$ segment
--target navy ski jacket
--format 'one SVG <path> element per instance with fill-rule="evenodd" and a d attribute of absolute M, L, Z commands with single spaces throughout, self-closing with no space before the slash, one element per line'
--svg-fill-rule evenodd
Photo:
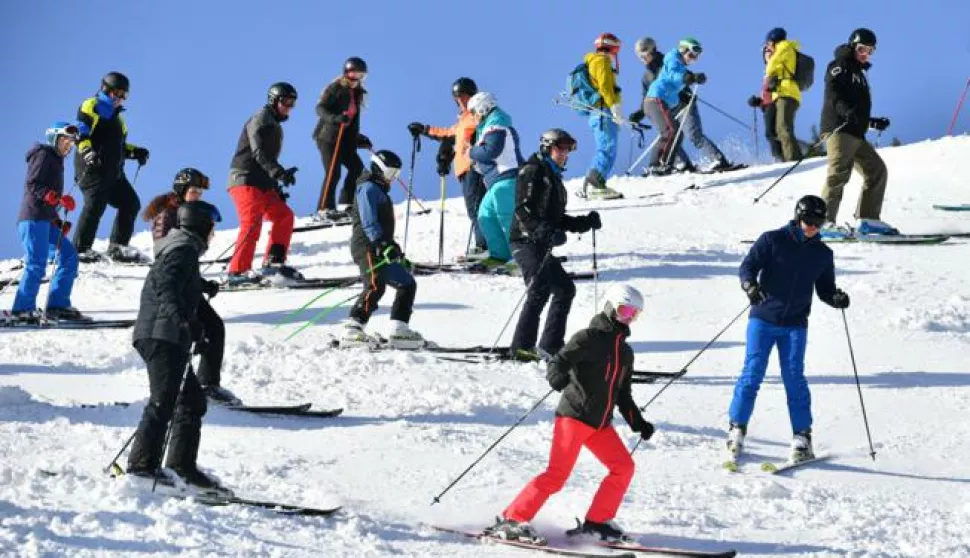
<path fill-rule="evenodd" d="M 749 316 L 780 326 L 806 327 L 811 309 L 813 289 L 821 300 L 831 305 L 836 289 L 833 252 L 817 235 L 810 239 L 805 239 L 800 227 L 793 221 L 781 228 L 763 233 L 754 244 L 741 264 L 739 275 L 741 282 L 758 283 L 767 297 L 765 301 L 752 307 Z"/>

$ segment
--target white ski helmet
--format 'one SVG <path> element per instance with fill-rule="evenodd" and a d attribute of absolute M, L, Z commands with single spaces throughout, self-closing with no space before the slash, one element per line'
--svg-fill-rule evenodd
<path fill-rule="evenodd" d="M 497 100 L 495 96 L 488 92 L 478 92 L 469 99 L 467 106 L 469 111 L 483 117 L 497 107 Z"/>
<path fill-rule="evenodd" d="M 608 315 L 612 317 L 616 317 L 616 309 L 622 306 L 626 306 L 635 308 L 638 314 L 642 312 L 644 307 L 644 300 L 642 294 L 636 289 L 628 285 L 619 284 L 612 286 L 606 291 L 603 311 Z"/>

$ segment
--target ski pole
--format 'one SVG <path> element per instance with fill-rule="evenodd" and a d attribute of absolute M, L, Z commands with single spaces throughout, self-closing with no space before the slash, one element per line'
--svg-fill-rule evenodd
<path fill-rule="evenodd" d="M 646 404 L 640 407 L 640 411 L 643 411 L 651 404 L 675 381 L 686 374 L 688 368 L 722 336 L 744 313 L 748 311 L 751 306 L 749 303 L 723 328 L 681 368 L 677 376 L 672 377 Z M 642 441 L 643 438 L 639 439 L 630 452 L 631 456 L 636 451 Z"/>
<path fill-rule="evenodd" d="M 61 242 L 65 235 L 63 227 L 70 212 L 66 210 L 65 211 L 64 219 L 58 229 L 58 236 L 52 261 L 50 275 L 51 279 L 49 284 L 44 307 L 44 319 L 46 320 L 50 301 L 51 293 L 54 287 L 54 274 L 56 271 L 59 264 L 58 259 L 60 252 Z"/>
<path fill-rule="evenodd" d="M 420 150 L 420 136 L 413 136 L 411 155 L 408 183 L 409 186 L 413 183 L 416 155 Z M 406 188 L 408 193 L 406 205 L 405 226 L 403 242 L 403 250 L 406 254 L 409 227 L 410 207 L 413 196 L 413 193 L 410 187 Z"/>
<path fill-rule="evenodd" d="M 733 121 L 746 129 L 750 130 L 752 128 L 739 119 L 735 117 L 723 110 L 712 104 L 708 102 L 703 99 L 699 99 L 699 102 L 710 108 L 725 117 Z"/>
<path fill-rule="evenodd" d="M 193 349 L 190 351 L 188 361 L 183 371 L 179 388 L 175 395 L 172 408 L 172 414 L 169 421 L 161 454 L 163 459 L 159 463 L 156 468 L 151 491 L 155 492 L 156 486 L 162 470 L 162 463 L 164 463 L 171 437 L 179 398 L 184 390 L 185 385 L 188 374 L 192 373 L 192 355 L 197 344 L 193 343 Z"/>
<path fill-rule="evenodd" d="M 440 210 L 439 237 L 439 267 L 443 266 L 444 244 L 445 207 L 446 197 L 446 180 L 445 175 L 441 175 L 440 178 L 441 205 Z"/>
<path fill-rule="evenodd" d="M 469 226 L 469 231 L 466 243 L 466 253 L 465 251 L 466 258 L 470 254 L 471 246 L 471 241 L 473 233 L 474 227 L 473 221 Z"/>
<path fill-rule="evenodd" d="M 753 143 L 755 149 L 756 161 L 760 162 L 760 144 L 758 135 L 757 114 L 757 108 L 752 107 L 752 119 L 753 125 L 752 129 Z"/>
<path fill-rule="evenodd" d="M 337 160 L 338 155 L 340 151 L 341 142 L 346 123 L 341 123 L 339 126 L 334 149 L 334 152 L 331 158 L 330 165 L 327 171 L 324 187 L 321 197 L 318 201 L 317 211 L 325 209 L 326 201 L 328 197 L 331 184 L 331 179 Z M 336 208 L 336 203 L 334 205 Z"/>
<path fill-rule="evenodd" d="M 820 138 L 808 149 L 803 151 L 803 152 L 793 165 L 792 165 L 777 179 L 766 189 L 755 198 L 753 203 L 757 203 L 769 192 L 776 186 L 802 162 L 817 147 L 826 141 L 827 138 Z M 833 135 L 839 132 L 848 122 L 844 122 L 836 128 L 829 136 Z"/>
<path fill-rule="evenodd" d="M 968 78 L 967 83 L 961 95 L 956 108 L 950 124 L 947 131 L 947 136 L 952 136 L 954 127 L 957 121 L 958 117 L 963 105 L 967 95 L 968 90 L 970 90 L 970 78 Z"/>
<path fill-rule="evenodd" d="M 555 390 L 551 389 L 543 396 L 524 414 L 508 429 L 497 439 L 470 465 L 441 492 L 436 496 L 434 496 L 430 505 L 440 503 L 440 499 L 483 459 L 489 453 L 509 434 L 517 427 L 543 403 Z"/>
<path fill-rule="evenodd" d="M 874 462 L 876 453 L 874 449 L 865 407 L 855 358 L 848 327 L 846 313 L 844 308 L 842 308 L 842 314 L 847 340 L 850 356 L 860 401 L 861 408 L 868 442 L 870 450 L 869 455 Z"/>
<path fill-rule="evenodd" d="M 597 252 L 596 233 L 596 229 L 592 229 L 592 259 L 593 269 L 594 291 L 594 313 L 599 312 L 598 295 L 598 275 Z"/>
<path fill-rule="evenodd" d="M 318 300 L 328 294 L 357 282 L 359 279 L 355 278 L 353 279 L 349 279 L 339 285 L 326 289 L 299 308 L 291 312 L 282 318 L 273 328 L 277 328 L 288 323 L 291 317 L 301 312 Z M 368 274 L 388 263 L 386 259 L 380 262 L 366 271 L 365 274 Z"/>
<path fill-rule="evenodd" d="M 639 165 L 644 158 L 650 153 L 660 138 L 658 134 L 652 141 L 636 160 L 628 168 L 624 174 L 628 176 L 632 173 L 634 168 Z M 682 108 L 681 112 L 675 115 L 675 120 L 680 120 L 686 114 Z"/>
<path fill-rule="evenodd" d="M 502 336 L 521 305 L 530 291 L 533 284 L 540 275 L 552 251 L 552 247 L 550 247 L 545 254 L 535 274 L 528 282 L 522 295 L 516 304 L 502 328 L 497 336 L 487 354 L 492 354 L 496 348 Z"/>
<path fill-rule="evenodd" d="M 334 304 L 326 307 L 309 319 L 298 329 L 286 337 L 283 341 L 288 341 L 319 320 L 328 315 L 341 305 L 359 296 L 359 294 L 355 294 L 351 296 L 341 300 Z"/>
<path fill-rule="evenodd" d="M 109 464 L 105 467 L 104 472 L 108 474 L 109 470 L 114 476 L 119 476 L 125 472 L 117 462 L 117 461 L 133 441 L 137 433 L 137 427 L 131 434 L 123 446 L 113 458 Z"/>
<path fill-rule="evenodd" d="M 134 189 L 137 183 L 140 172 L 140 171 L 143 166 L 140 162 L 136 168 L 136 172 L 133 178 L 131 185 L 132 189 Z"/>
<path fill-rule="evenodd" d="M 683 126 L 686 119 L 690 117 L 690 112 L 695 103 L 698 98 L 697 91 L 698 85 L 695 84 L 691 90 L 691 97 L 687 105 L 683 111 L 670 147 L 670 151 L 667 154 L 664 163 L 665 166 L 669 166 L 672 162 L 677 149 L 678 142 L 683 130 Z"/>

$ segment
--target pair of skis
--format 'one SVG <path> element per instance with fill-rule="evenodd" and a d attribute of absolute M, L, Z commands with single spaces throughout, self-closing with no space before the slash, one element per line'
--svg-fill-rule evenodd
<path fill-rule="evenodd" d="M 833 456 L 827 453 L 821 453 L 816 455 L 812 458 L 795 461 L 788 460 L 784 462 L 778 463 L 767 461 L 761 463 L 760 470 L 766 473 L 773 475 L 815 463 L 831 459 Z M 740 472 L 740 455 L 733 455 L 729 453 L 722 465 L 726 471 L 734 473 Z"/>

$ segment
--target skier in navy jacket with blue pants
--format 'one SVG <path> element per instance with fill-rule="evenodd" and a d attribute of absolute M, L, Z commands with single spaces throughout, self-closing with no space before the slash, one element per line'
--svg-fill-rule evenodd
<path fill-rule="evenodd" d="M 772 348 L 777 344 L 782 378 L 786 393 L 793 436 L 791 461 L 798 461 L 814 457 L 811 442 L 811 396 L 804 372 L 808 320 L 814 291 L 820 299 L 835 308 L 842 309 L 849 307 L 849 296 L 836 287 L 832 250 L 821 241 L 818 232 L 825 220 L 826 206 L 820 197 L 808 195 L 799 200 L 796 206 L 794 220 L 782 228 L 763 233 L 754 244 L 740 266 L 741 285 L 752 303 L 747 330 L 744 368 L 736 384 L 729 411 L 730 427 L 727 446 L 734 455 L 740 453 L 759 387 L 764 378 Z"/>

